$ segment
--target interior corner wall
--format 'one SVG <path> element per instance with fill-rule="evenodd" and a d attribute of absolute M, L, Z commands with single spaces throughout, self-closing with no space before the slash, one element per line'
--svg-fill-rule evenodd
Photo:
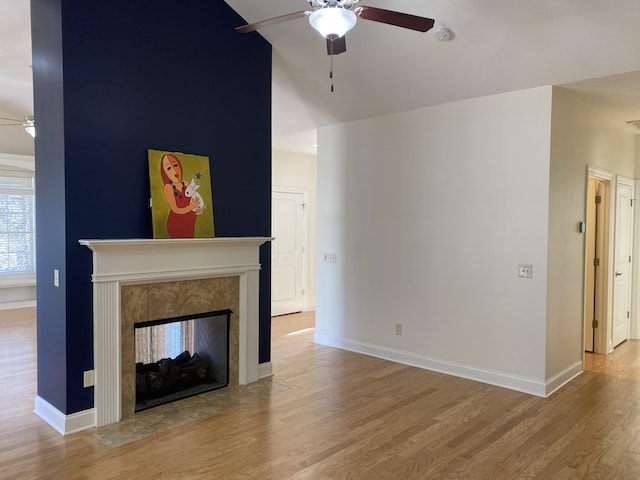
<path fill-rule="evenodd" d="M 233 28 L 245 22 L 225 3 L 206 0 L 161 0 L 132 2 L 123 0 L 35 0 L 31 1 L 35 115 L 39 122 L 36 143 L 36 175 L 38 282 L 38 395 L 66 415 L 93 407 L 93 388 L 83 388 L 83 371 L 93 369 L 92 253 L 77 242 L 83 238 L 152 238 L 147 155 L 148 148 L 206 155 L 210 158 L 216 236 L 271 236 L 271 46 L 258 34 L 238 35 Z M 260 298 L 260 363 L 270 360 L 270 246 L 261 247 Z M 60 287 L 53 287 L 53 269 L 60 270 Z"/>
<path fill-rule="evenodd" d="M 273 186 L 292 187 L 303 189 L 308 193 L 308 203 L 307 207 L 308 215 L 307 263 L 306 283 L 304 309 L 315 309 L 316 301 L 315 289 L 316 271 L 316 254 L 317 192 L 316 156 L 279 150 L 273 150 L 273 163 L 272 182 Z"/>
<path fill-rule="evenodd" d="M 576 362 L 582 362 L 583 353 L 584 291 L 584 235 L 577 231 L 578 222 L 586 220 L 587 167 L 591 166 L 629 177 L 635 178 L 635 138 L 624 125 L 617 124 L 599 111 L 596 103 L 587 96 L 559 87 L 553 87 L 551 158 L 550 162 L 548 286 L 549 292 L 547 310 L 547 347 L 546 376 L 550 378 Z"/>
<path fill-rule="evenodd" d="M 316 341 L 543 395 L 546 329 L 548 192 L 551 103 L 551 86 L 462 101 L 318 130 L 318 204 Z M 518 264 L 533 264 L 533 279 L 518 278 Z M 337 263 L 323 263 L 321 256 L 326 252 L 337 253 Z M 396 323 L 402 324 L 402 335 L 395 335 Z"/>

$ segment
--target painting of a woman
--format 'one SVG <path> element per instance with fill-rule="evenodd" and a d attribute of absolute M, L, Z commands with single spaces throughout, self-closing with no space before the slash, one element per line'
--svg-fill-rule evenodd
<path fill-rule="evenodd" d="M 183 171 L 181 162 L 174 154 L 164 154 L 161 160 L 161 173 L 164 184 L 163 190 L 163 194 L 170 210 L 167 220 L 167 230 L 170 238 L 193 238 L 194 236 L 196 217 L 203 214 L 203 209 L 199 209 L 198 202 L 192 201 L 193 199 L 185 194 L 188 184 L 183 179 Z"/>
<path fill-rule="evenodd" d="M 149 149 L 148 158 L 153 238 L 163 239 L 198 238 L 214 238 L 213 200 L 209 157 L 200 155 Z"/>

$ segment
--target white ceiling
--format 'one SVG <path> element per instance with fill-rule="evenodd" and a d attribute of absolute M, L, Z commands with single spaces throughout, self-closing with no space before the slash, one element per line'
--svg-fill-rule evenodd
<path fill-rule="evenodd" d="M 330 93 L 328 76 L 329 62 L 323 39 L 309 25 L 305 18 L 262 28 L 259 32 L 273 45 L 274 67 L 274 91 L 273 133 L 279 135 L 463 99 L 545 85 L 558 85 L 582 82 L 575 88 L 607 98 L 611 97 L 622 111 L 610 108 L 610 114 L 627 119 L 640 117 L 640 74 L 627 74 L 620 78 L 607 78 L 589 83 L 584 80 L 640 70 L 640 3 L 636 0 L 618 0 L 607 2 L 599 0 L 362 0 L 361 4 L 405 12 L 436 19 L 436 25 L 448 26 L 456 35 L 451 42 L 437 42 L 431 30 L 425 34 L 360 19 L 347 38 L 347 53 L 336 56 L 334 66 L 335 92 Z M 249 23 L 309 8 L 306 0 L 225 0 Z"/>
<path fill-rule="evenodd" d="M 360 19 L 354 29 L 347 34 L 347 52 L 334 57 L 335 92 L 330 93 L 329 62 L 324 41 L 303 18 L 261 29 L 260 33 L 273 45 L 273 120 L 274 148 L 314 153 L 309 141 L 315 142 L 315 128 L 469 98 L 545 85 L 565 85 L 598 98 L 611 116 L 621 122 L 640 119 L 640 7 L 638 0 L 445 0 L 362 0 L 362 4 L 434 18 L 437 25 L 445 25 L 455 33 L 451 42 L 436 42 L 432 32 L 420 33 Z M 29 0 L 0 0 L 0 115 L 19 119 L 33 113 L 30 44 Z M 296 11 L 310 9 L 305 0 L 225 0 L 249 23 Z M 0 127 L 0 150 L 7 150 L 7 132 L 20 127 Z"/>
<path fill-rule="evenodd" d="M 29 0 L 0 0 L 0 117 L 5 117 L 21 120 L 33 113 L 32 75 L 31 64 L 31 42 L 29 4 Z M 3 153 L 33 155 L 33 138 L 28 135 L 21 126 L 2 126 L 0 130 L 0 152 Z M 0 124 L 11 123 L 0 119 Z"/>

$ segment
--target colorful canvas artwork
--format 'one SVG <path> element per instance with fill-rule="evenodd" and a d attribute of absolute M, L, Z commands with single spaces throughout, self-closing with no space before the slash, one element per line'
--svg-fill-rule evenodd
<path fill-rule="evenodd" d="M 148 150 L 149 172 L 151 195 L 153 230 L 153 238 L 201 238 L 214 237 L 214 225 L 209 158 L 204 156 L 155 150 Z"/>

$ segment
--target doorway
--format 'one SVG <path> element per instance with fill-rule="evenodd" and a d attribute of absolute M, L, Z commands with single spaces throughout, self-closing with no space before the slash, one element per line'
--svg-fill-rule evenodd
<path fill-rule="evenodd" d="M 609 323 L 608 309 L 610 293 L 608 269 L 609 271 L 610 190 L 613 175 L 609 172 L 589 167 L 587 189 L 585 255 L 585 261 L 584 350 L 588 352 L 599 353 L 608 353 L 606 328 Z"/>
<path fill-rule="evenodd" d="M 631 320 L 633 225 L 634 214 L 633 210 L 634 180 L 593 167 L 589 167 L 588 171 L 585 240 L 584 351 L 602 354 L 611 353 L 615 347 L 631 337 Z"/>

